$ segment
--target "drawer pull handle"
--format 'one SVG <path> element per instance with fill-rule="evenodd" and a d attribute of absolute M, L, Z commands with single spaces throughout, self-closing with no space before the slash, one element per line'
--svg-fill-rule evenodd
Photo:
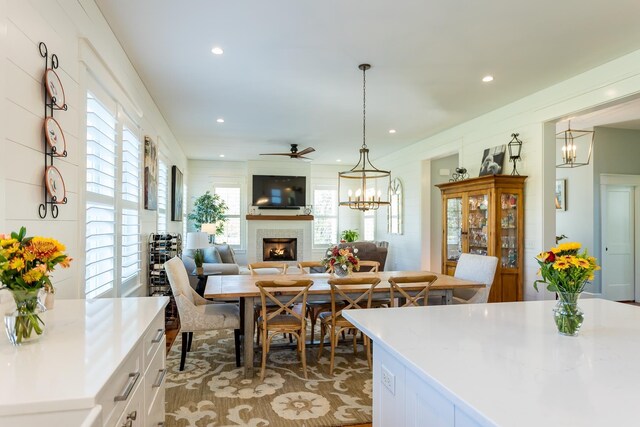
<path fill-rule="evenodd" d="M 168 370 L 169 369 L 166 368 L 159 370 L 158 376 L 156 381 L 152 386 L 152 388 L 156 388 L 160 387 Z"/>
<path fill-rule="evenodd" d="M 164 329 L 158 329 L 157 335 L 156 336 L 152 341 L 153 344 L 161 342 L 162 339 L 164 335 Z"/>
<path fill-rule="evenodd" d="M 156 425 L 159 427 L 164 427 L 165 425 L 165 423 L 164 422 L 160 422 Z"/>
<path fill-rule="evenodd" d="M 137 381 L 140 376 L 140 375 L 139 371 L 135 373 L 130 373 L 128 378 L 129 378 L 125 387 L 122 394 L 114 397 L 114 401 L 118 402 L 119 401 L 125 401 L 127 400 Z"/>
<path fill-rule="evenodd" d="M 137 418 L 137 411 L 133 410 L 130 414 L 127 415 L 127 420 L 134 420 L 134 422 Z"/>
<path fill-rule="evenodd" d="M 133 425 L 133 421 L 131 419 L 127 419 L 127 421 L 121 426 L 124 427 L 132 427 Z"/>

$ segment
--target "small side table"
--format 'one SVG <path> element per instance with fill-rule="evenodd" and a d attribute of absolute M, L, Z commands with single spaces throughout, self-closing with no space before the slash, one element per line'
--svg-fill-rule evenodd
<path fill-rule="evenodd" d="M 210 273 L 205 273 L 200 275 L 196 274 L 192 274 L 192 276 L 194 276 L 198 278 L 198 282 L 196 286 L 196 293 L 201 296 L 204 296 L 204 292 L 206 287 L 207 280 L 209 276 L 221 275 L 221 273 L 219 272 L 208 272 Z"/>

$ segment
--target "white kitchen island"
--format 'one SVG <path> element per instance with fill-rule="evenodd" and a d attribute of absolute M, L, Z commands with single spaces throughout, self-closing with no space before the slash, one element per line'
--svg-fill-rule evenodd
<path fill-rule="evenodd" d="M 54 309 L 41 314 L 46 326 L 45 333 L 36 341 L 13 347 L 5 336 L 0 336 L 0 426 L 57 426 L 66 427 L 123 426 L 158 426 L 164 424 L 164 389 L 165 359 L 164 312 L 168 297 L 149 297 L 84 300 L 57 300 Z"/>
<path fill-rule="evenodd" d="M 640 425 L 638 406 L 640 402 L 640 307 L 596 299 L 583 299 L 579 304 L 586 316 L 578 337 L 566 337 L 557 333 L 551 312 L 556 301 L 550 301 L 360 310 L 345 311 L 343 315 L 374 341 L 373 425 L 377 427 L 398 426 L 518 426 L 621 426 Z"/>

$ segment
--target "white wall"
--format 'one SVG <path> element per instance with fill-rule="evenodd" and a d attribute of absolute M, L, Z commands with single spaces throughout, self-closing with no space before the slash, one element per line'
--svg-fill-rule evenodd
<path fill-rule="evenodd" d="M 564 116 L 619 100 L 640 92 L 640 50 L 608 63 L 431 137 L 375 162 L 377 166 L 389 169 L 406 183 L 405 235 L 399 236 L 390 236 L 386 239 L 392 242 L 395 252 L 402 251 L 403 255 L 395 264 L 398 268 L 418 268 L 423 265 L 426 249 L 423 241 L 440 236 L 431 236 L 427 230 L 428 224 L 416 214 L 430 199 L 430 193 L 425 186 L 428 182 L 423 173 L 425 160 L 440 157 L 454 151 L 459 151 L 460 165 L 468 168 L 470 176 L 478 176 L 482 153 L 485 148 L 509 142 L 511 133 L 520 133 L 520 139 L 524 142 L 522 151 L 523 161 L 517 166 L 523 175 L 528 175 L 525 191 L 525 268 L 524 291 L 525 299 L 537 299 L 545 297 L 545 293 L 536 293 L 532 286 L 536 276 L 537 264 L 534 259 L 537 253 L 554 243 L 553 238 L 556 228 L 553 202 L 554 184 L 556 171 L 553 159 L 555 155 L 555 126 L 547 126 L 546 122 L 555 121 Z"/>
<path fill-rule="evenodd" d="M 56 271 L 52 280 L 60 298 L 84 297 L 84 198 L 83 194 L 85 175 L 84 145 L 85 134 L 87 67 L 92 67 L 104 86 L 104 90 L 120 102 L 140 127 L 140 136 L 149 135 L 161 143 L 160 152 L 181 168 L 186 173 L 186 158 L 170 130 L 109 27 L 92 0 L 65 1 L 61 0 L 0 0 L 0 74 L 2 81 L 0 88 L 0 140 L 2 144 L 2 166 L 0 170 L 0 232 L 8 232 L 26 226 L 29 235 L 38 234 L 57 238 L 67 246 L 68 253 L 75 259 L 70 269 Z M 42 129 L 44 113 L 42 83 L 45 64 L 38 51 L 38 45 L 41 41 L 46 43 L 50 52 L 58 55 L 60 67 L 57 71 L 63 83 L 69 110 L 53 113 L 65 132 L 68 154 L 67 158 L 54 161 L 65 179 L 69 203 L 60 207 L 58 219 L 52 219 L 50 214 L 42 221 L 38 216 L 38 206 L 43 200 L 43 138 Z M 156 229 L 156 212 L 142 210 L 142 243 L 145 251 L 146 236 Z M 146 294 L 146 262 L 142 263 L 141 285 L 133 290 L 135 294 Z M 181 223 L 172 223 L 169 228 L 173 231 L 181 231 Z"/>

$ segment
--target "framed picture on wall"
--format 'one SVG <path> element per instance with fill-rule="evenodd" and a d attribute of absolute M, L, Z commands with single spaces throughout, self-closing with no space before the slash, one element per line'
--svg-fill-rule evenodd
<path fill-rule="evenodd" d="M 183 175 L 181 171 L 174 164 L 172 167 L 172 177 L 171 196 L 172 200 L 171 209 L 171 221 L 182 221 L 183 217 Z"/>
<path fill-rule="evenodd" d="M 144 147 L 144 208 L 148 210 L 157 210 L 157 172 L 158 168 L 157 145 L 152 141 L 150 137 L 145 136 Z"/>
<path fill-rule="evenodd" d="M 502 173 L 503 165 L 506 149 L 506 145 L 505 144 L 497 146 L 490 148 L 484 150 L 483 155 L 479 176 L 489 175 L 500 174 Z"/>
<path fill-rule="evenodd" d="M 562 211 L 566 211 L 566 179 L 556 179 L 555 192 L 555 204 L 556 210 Z"/>

